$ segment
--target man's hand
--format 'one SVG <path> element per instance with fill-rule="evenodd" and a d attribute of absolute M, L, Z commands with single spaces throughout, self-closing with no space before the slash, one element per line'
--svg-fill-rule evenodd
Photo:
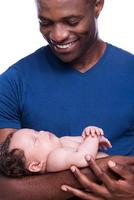
<path fill-rule="evenodd" d="M 94 159 L 91 158 L 90 159 L 88 155 L 86 158 L 89 165 L 91 169 L 94 173 L 100 182 L 102 184 L 98 184 L 89 179 L 89 178 L 82 173 L 81 173 L 79 169 L 73 166 L 71 169 L 77 179 L 85 189 L 85 191 L 82 191 L 73 187 L 68 186 L 63 184 L 62 188 L 63 190 L 73 194 L 74 195 L 82 199 L 91 200 L 120 200 L 118 199 L 125 200 L 134 200 L 134 157 L 128 158 L 126 157 L 127 164 L 125 161 L 125 156 L 124 159 L 121 157 L 115 157 L 115 160 L 119 161 L 118 165 L 117 162 L 110 160 L 108 162 L 108 168 L 114 173 L 116 178 L 113 176 L 108 175 L 107 173 L 103 171 L 103 169 L 99 167 Z M 123 163 L 123 159 L 124 161 L 125 165 L 124 167 Z"/>

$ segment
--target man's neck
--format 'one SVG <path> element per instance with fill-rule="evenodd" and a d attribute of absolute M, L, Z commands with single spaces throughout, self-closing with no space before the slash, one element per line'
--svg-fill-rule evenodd
<path fill-rule="evenodd" d="M 95 65 L 100 59 L 104 53 L 106 48 L 106 43 L 101 40 L 97 40 L 91 47 L 87 52 L 86 54 L 82 56 L 78 61 L 77 59 L 77 62 L 72 63 L 73 67 L 78 71 L 82 73 L 86 72 L 87 71 Z"/>

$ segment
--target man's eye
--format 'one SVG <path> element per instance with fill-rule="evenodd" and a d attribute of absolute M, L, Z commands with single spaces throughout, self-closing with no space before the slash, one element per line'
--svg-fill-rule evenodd
<path fill-rule="evenodd" d="M 43 26 L 48 26 L 52 24 L 50 21 L 44 20 L 43 21 L 39 20 L 40 25 Z"/>
<path fill-rule="evenodd" d="M 72 26 L 78 25 L 77 24 L 81 21 L 78 19 L 71 19 L 67 21 L 68 24 Z"/>

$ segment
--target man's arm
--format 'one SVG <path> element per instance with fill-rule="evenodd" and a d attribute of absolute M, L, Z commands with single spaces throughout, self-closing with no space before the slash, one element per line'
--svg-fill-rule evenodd
<path fill-rule="evenodd" d="M 72 186 L 72 187 L 81 188 L 80 184 L 76 181 L 70 170 L 66 170 L 68 171 L 63 171 L 59 173 L 51 173 L 44 175 L 34 176 L 30 176 L 19 179 L 15 179 L 7 178 L 3 176 L 0 177 L 0 200 L 13 200 L 11 199 L 18 200 L 25 200 L 23 199 L 32 200 L 45 200 L 43 199 L 49 200 L 53 200 L 51 199 L 58 200 L 64 200 L 69 198 L 73 196 L 74 195 L 70 193 L 70 194 L 60 190 L 61 186 L 66 184 Z M 103 162 L 101 159 L 96 162 L 106 171 L 107 167 L 108 157 L 107 158 L 103 158 Z M 87 175 L 90 179 L 91 180 L 95 180 L 95 178 L 91 172 L 88 168 L 82 170 L 83 173 Z M 120 160 L 119 157 L 118 160 Z"/>
<path fill-rule="evenodd" d="M 45 175 L 35 176 L 30 176 L 18 179 L 8 178 L 1 175 L 0 178 L 0 200 L 13 200 L 11 199 L 18 200 L 25 200 L 23 199 L 32 200 L 44 200 L 44 199 L 48 200 L 52 199 L 57 200 L 67 199 L 73 195 L 74 194 L 68 194 L 65 192 L 61 191 L 61 185 L 65 185 L 66 184 L 74 187 L 81 188 L 80 184 L 78 184 L 78 183 L 74 177 L 70 172 L 70 170 L 66 170 L 59 173 L 50 173 Z M 98 165 L 105 171 L 107 172 L 107 163 L 110 158 L 111 157 L 107 157 L 102 159 L 97 160 Z M 0 139 L 6 137 L 7 134 L 16 129 L 5 129 L 1 129 L 0 132 Z M 95 177 L 88 168 L 82 170 L 83 173 L 90 177 L 90 180 L 95 180 Z M 116 161 L 120 163 L 125 163 L 126 165 L 130 163 L 130 158 L 124 160 L 123 157 L 116 157 Z"/>
<path fill-rule="evenodd" d="M 13 200 L 11 199 L 18 200 L 24 200 L 25 198 L 28 200 L 41 200 L 48 199 L 46 200 L 52 199 L 56 200 L 63 199 L 67 199 L 73 195 L 71 194 L 66 194 L 60 189 L 61 185 L 67 183 L 73 186 L 80 187 L 80 186 L 76 180 L 75 180 L 70 172 L 70 170 L 66 171 L 63 171 L 59 173 L 50 173 L 45 175 L 35 176 L 30 176 L 18 179 L 9 178 L 5 177 L 2 175 L 0 175 L 0 200 Z M 14 131 L 16 131 L 16 129 L 10 129 L 6 128 L 4 129 L 0 129 L 0 142 L 3 142 L 7 135 Z"/>
<path fill-rule="evenodd" d="M 67 199 L 73 196 L 74 195 L 69 194 L 65 194 L 65 193 L 61 191 L 61 185 L 67 183 L 77 187 L 79 186 L 76 181 L 73 177 L 69 170 L 68 171 L 64 171 L 59 173 L 53 173 L 44 175 L 34 176 L 30 176 L 22 178 L 15 179 L 2 176 L 0 176 L 0 200 L 25 200 L 23 199 L 32 200 L 45 200 L 43 199 L 49 200 L 53 200 L 51 199 L 57 200 L 61 199 L 62 200 Z"/>
<path fill-rule="evenodd" d="M 72 196 L 73 195 L 67 194 L 67 195 L 63 192 L 62 192 L 60 188 L 63 183 L 65 183 L 65 179 L 68 184 L 70 184 L 76 186 L 78 186 L 77 182 L 73 177 L 69 170 L 68 171 L 64 171 L 60 173 L 55 173 L 37 176 L 30 176 L 22 178 L 15 179 L 13 178 L 8 178 L 4 176 L 1 173 L 0 178 L 0 200 L 13 200 L 11 199 L 18 200 L 24 200 L 25 198 L 28 200 L 41 200 L 48 199 L 46 200 L 53 199 L 57 200 L 62 199 L 66 199 Z M 8 135 L 12 132 L 16 131 L 16 129 L 10 128 L 3 128 L 5 129 L 0 129 L 0 143 L 4 141 L 7 136 Z"/>
<path fill-rule="evenodd" d="M 11 199 L 18 200 L 24 200 L 25 198 L 28 200 L 42 200 L 47 199 L 47 200 L 51 199 L 58 200 L 67 199 L 73 196 L 72 194 L 68 194 L 60 190 L 62 184 L 67 184 L 71 185 L 75 187 L 79 187 L 80 189 L 80 185 L 72 175 L 68 169 L 67 171 L 63 171 L 59 173 L 51 173 L 44 175 L 34 176 L 30 176 L 22 178 L 16 179 L 4 177 L 2 174 L 0 177 L 0 200 L 13 200 Z M 8 134 L 16 130 L 17 129 L 0 129 L 0 140 L 2 143 Z M 89 175 L 92 175 L 91 174 L 89 170 L 87 170 Z"/>
<path fill-rule="evenodd" d="M 0 128 L 0 143 L 2 143 L 10 133 L 14 132 L 18 129 L 12 128 Z"/>

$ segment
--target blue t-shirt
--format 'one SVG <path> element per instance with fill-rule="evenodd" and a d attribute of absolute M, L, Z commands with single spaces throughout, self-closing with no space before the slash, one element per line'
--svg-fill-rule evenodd
<path fill-rule="evenodd" d="M 32 54 L 24 58 L 12 66 L 4 73 L 0 76 L 0 128 L 32 128 L 38 130 L 48 130 L 54 132 L 57 136 L 70 135 L 70 136 L 81 135 L 82 130 L 87 126 L 92 125 L 100 127 L 104 129 L 105 135 L 112 143 L 113 147 L 106 152 L 110 154 L 127 155 L 134 155 L 134 56 L 127 52 L 111 45 L 107 43 L 107 47 L 104 54 L 98 62 L 90 69 L 86 72 L 82 73 L 74 69 L 70 64 L 66 64 L 59 60 L 52 52 L 49 46 L 41 48 Z"/>

